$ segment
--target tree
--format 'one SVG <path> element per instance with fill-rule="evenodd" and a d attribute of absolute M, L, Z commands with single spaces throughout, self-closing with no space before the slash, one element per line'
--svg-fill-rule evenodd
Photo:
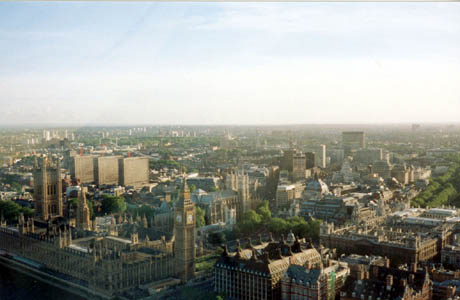
<path fill-rule="evenodd" d="M 287 222 L 284 220 L 280 218 L 272 218 L 269 223 L 268 225 L 269 231 L 277 235 L 281 234 L 282 233 L 286 233 L 288 226 Z"/>
<path fill-rule="evenodd" d="M 0 214 L 4 216 L 2 217 L 5 219 L 9 222 L 16 222 L 20 213 L 23 213 L 26 218 L 28 217 L 32 217 L 34 214 L 34 210 L 29 208 L 24 208 L 12 201 L 8 200 L 0 200 Z"/>
<path fill-rule="evenodd" d="M 69 205 L 73 208 L 76 208 L 78 205 L 78 198 L 69 198 L 68 201 Z"/>
<path fill-rule="evenodd" d="M 196 187 L 194 184 L 191 184 L 189 187 L 189 189 L 191 193 L 195 192 L 197 188 Z"/>
<path fill-rule="evenodd" d="M 219 245 L 225 242 L 226 240 L 225 236 L 223 232 L 212 232 L 214 233 L 210 233 L 209 235 L 208 242 L 214 245 Z"/>
<path fill-rule="evenodd" d="M 126 210 L 126 206 L 125 199 L 122 197 L 117 197 L 104 195 L 101 204 L 101 213 L 104 214 L 109 214 L 122 213 Z"/>
<path fill-rule="evenodd" d="M 243 216 L 242 221 L 238 224 L 237 225 L 237 231 L 245 235 L 252 233 L 257 230 L 262 221 L 262 217 L 253 210 L 248 210 Z"/>
<path fill-rule="evenodd" d="M 261 216 L 262 222 L 266 224 L 267 223 L 270 221 L 271 217 L 271 212 L 269 208 L 269 204 L 268 200 L 265 200 L 264 202 L 259 205 L 256 211 Z"/>
<path fill-rule="evenodd" d="M 18 193 L 21 193 L 22 191 L 22 186 L 21 184 L 17 182 L 13 182 L 12 184 L 12 188 Z"/>
<path fill-rule="evenodd" d="M 201 207 L 197 206 L 196 206 L 196 227 L 199 228 L 206 225 L 205 220 L 205 212 Z"/>

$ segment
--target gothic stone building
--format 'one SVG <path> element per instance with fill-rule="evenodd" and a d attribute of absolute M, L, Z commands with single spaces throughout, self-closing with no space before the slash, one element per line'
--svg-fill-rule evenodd
<path fill-rule="evenodd" d="M 174 235 L 165 236 L 153 229 L 153 223 L 149 225 L 146 218 L 137 217 L 135 222 L 132 217 L 128 219 L 119 217 L 118 225 L 113 217 L 108 232 L 95 233 L 93 221 L 93 231 L 89 231 L 89 214 L 83 192 L 80 196 L 77 229 L 72 228 L 60 212 L 62 205 L 62 199 L 58 192 L 59 162 L 52 175 L 45 158 L 41 169 L 35 172 L 36 182 L 42 188 L 36 197 L 37 205 L 41 208 L 37 214 L 37 219 L 31 218 L 26 220 L 21 215 L 17 225 L 9 226 L 3 222 L 0 228 L 0 248 L 14 258 L 26 262 L 47 272 L 59 273 L 68 279 L 98 293 L 113 296 L 141 286 L 151 284 L 156 281 L 171 279 L 175 277 L 184 280 L 192 278 L 194 274 L 195 252 L 195 208 L 186 185 L 182 188 L 181 199 L 175 209 L 175 226 Z"/>

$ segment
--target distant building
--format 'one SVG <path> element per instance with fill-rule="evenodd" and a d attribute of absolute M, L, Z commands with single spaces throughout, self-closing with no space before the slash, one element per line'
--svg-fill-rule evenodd
<path fill-rule="evenodd" d="M 389 257 L 394 264 L 407 263 L 416 263 L 429 260 L 438 255 L 440 250 L 438 246 L 446 242 L 450 234 L 431 229 L 428 234 L 420 235 L 416 232 L 409 230 L 395 230 L 391 227 L 386 227 L 381 224 L 376 224 L 372 226 L 364 225 L 365 226 L 337 227 L 336 229 L 333 223 L 322 222 L 320 230 L 320 240 L 323 245 L 328 248 L 336 248 L 338 254 L 371 254 Z"/>
<path fill-rule="evenodd" d="M 239 171 L 235 172 L 227 173 L 226 182 L 226 188 L 233 191 L 237 193 L 240 204 L 239 210 L 237 207 L 237 214 L 239 219 L 247 210 L 255 208 L 254 201 L 255 200 L 253 196 L 250 192 L 250 181 L 249 177 L 247 173 L 243 171 Z"/>
<path fill-rule="evenodd" d="M 118 160 L 123 158 L 119 156 L 101 156 L 94 158 L 94 177 L 96 185 L 113 185 L 119 183 L 119 164 Z"/>
<path fill-rule="evenodd" d="M 291 203 L 295 198 L 296 191 L 296 187 L 294 184 L 286 185 L 282 184 L 284 185 L 278 185 L 276 195 L 276 207 L 282 207 L 290 205 Z"/>
<path fill-rule="evenodd" d="M 361 131 L 349 131 L 347 132 L 342 132 L 342 145 L 344 150 L 348 153 L 353 150 L 364 149 L 366 148 L 365 137 L 365 133 Z"/>
<path fill-rule="evenodd" d="M 391 172 L 393 167 L 390 163 L 388 159 L 383 159 L 385 160 L 380 160 L 375 162 L 372 167 L 372 172 L 377 174 L 384 179 L 389 179 L 393 176 L 391 176 Z"/>
<path fill-rule="evenodd" d="M 94 173 L 94 159 L 97 157 L 93 155 L 78 155 L 69 157 L 70 163 L 70 168 L 69 166 L 70 172 L 72 177 L 78 180 L 82 183 L 91 183 L 95 182 Z"/>
<path fill-rule="evenodd" d="M 121 158 L 118 160 L 119 166 L 119 181 L 120 185 L 125 186 L 130 186 L 139 187 L 145 185 L 149 183 L 149 159 L 146 157 L 131 157 L 129 158 Z"/>
<path fill-rule="evenodd" d="M 326 168 L 327 159 L 326 154 L 326 145 L 320 145 L 319 150 L 319 154 L 318 159 L 319 157 L 319 161 L 317 165 L 317 166 L 321 168 Z"/>
<path fill-rule="evenodd" d="M 307 152 L 305 153 L 306 159 L 306 167 L 307 169 L 311 169 L 315 167 L 316 165 L 316 154 L 313 152 Z"/>
<path fill-rule="evenodd" d="M 355 152 L 353 157 L 356 162 L 363 164 L 371 164 L 376 161 L 384 159 L 383 154 L 383 150 L 380 148 L 376 149 L 364 149 L 358 150 Z"/>
<path fill-rule="evenodd" d="M 293 181 L 304 180 L 306 175 L 305 173 L 306 169 L 306 157 L 303 153 L 299 152 L 296 152 L 293 156 L 292 160 L 292 167 L 293 165 L 292 172 L 292 176 L 291 176 Z"/>

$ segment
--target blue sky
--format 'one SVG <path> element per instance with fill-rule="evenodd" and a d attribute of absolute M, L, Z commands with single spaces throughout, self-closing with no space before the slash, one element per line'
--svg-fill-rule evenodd
<path fill-rule="evenodd" d="M 90 123 L 213 124 L 355 123 L 430 122 L 457 122 L 460 103 L 460 3 L 249 3 L 61 2 L 0 2 L 0 103 L 4 116 L 2 124 L 45 123 Z"/>

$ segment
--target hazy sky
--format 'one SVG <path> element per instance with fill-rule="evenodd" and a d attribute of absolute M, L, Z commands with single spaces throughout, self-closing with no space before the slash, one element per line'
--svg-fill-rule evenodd
<path fill-rule="evenodd" d="M 460 3 L 211 3 L 97 2 L 0 2 L 0 124 L 47 123 L 90 123 L 209 124 L 363 123 L 419 122 L 460 122 Z"/>

